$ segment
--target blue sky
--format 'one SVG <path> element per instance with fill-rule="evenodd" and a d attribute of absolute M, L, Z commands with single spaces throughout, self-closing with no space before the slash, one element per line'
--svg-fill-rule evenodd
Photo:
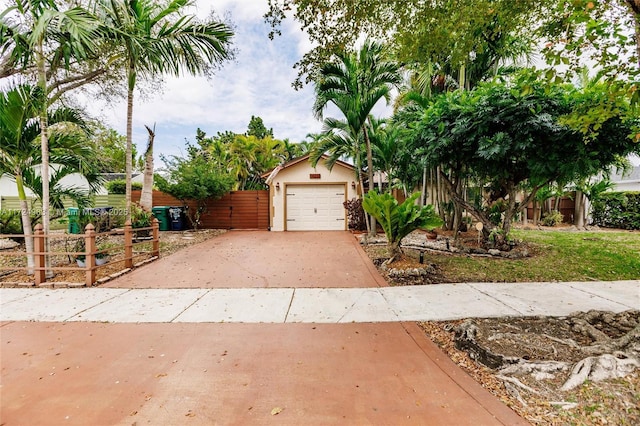
<path fill-rule="evenodd" d="M 211 78 L 185 76 L 178 78 L 166 78 L 162 91 L 148 99 L 136 98 L 134 106 L 134 140 L 140 153 L 145 147 L 147 135 L 144 125 L 156 125 L 156 160 L 161 154 L 170 155 L 182 155 L 185 151 L 185 139 L 193 141 L 198 126 L 209 135 L 214 135 L 219 131 L 230 131 L 244 133 L 252 115 L 261 117 L 267 127 L 273 128 L 275 138 L 300 142 L 307 134 L 321 131 L 321 123 L 314 118 L 311 111 L 314 99 L 312 86 L 296 91 L 290 86 L 296 76 L 293 66 L 311 46 L 306 36 L 292 19 L 285 21 L 281 36 L 272 41 L 268 39 L 269 28 L 262 18 L 267 8 L 267 0 L 197 0 L 196 15 L 206 17 L 212 8 L 220 15 L 227 13 L 236 28 L 234 44 L 237 54 L 235 61 L 227 63 Z M 97 103 L 87 106 L 90 112 L 99 113 L 105 124 L 125 135 L 126 115 L 126 104 L 124 100 L 108 106 Z M 384 102 L 376 115 L 385 114 Z"/>

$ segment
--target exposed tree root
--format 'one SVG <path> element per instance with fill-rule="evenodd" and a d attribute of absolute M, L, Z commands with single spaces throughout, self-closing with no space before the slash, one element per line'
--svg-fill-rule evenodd
<path fill-rule="evenodd" d="M 595 382 L 613 378 L 624 377 L 632 372 L 637 368 L 640 368 L 640 360 L 634 357 L 617 358 L 616 356 L 609 354 L 604 354 L 599 356 L 586 358 L 576 364 L 573 369 L 568 379 L 559 390 L 567 391 L 583 384 L 587 379 Z"/>
<path fill-rule="evenodd" d="M 640 368 L 640 311 L 630 311 L 619 313 L 592 311 L 565 318 L 548 319 L 557 326 L 555 334 L 531 324 L 521 328 L 517 326 L 519 320 L 515 319 L 509 329 L 493 330 L 482 327 L 482 320 L 467 320 L 455 328 L 455 342 L 457 348 L 467 351 L 471 358 L 493 369 L 499 369 L 498 378 L 509 384 L 510 391 L 516 399 L 521 400 L 517 387 L 533 394 L 536 391 L 523 384 L 513 376 L 531 375 L 537 380 L 551 379 L 570 370 L 564 384 L 560 390 L 567 391 L 579 386 L 587 380 L 596 381 L 623 377 Z M 540 358 L 532 360 L 531 355 L 508 353 L 501 353 L 501 349 L 515 348 L 525 349 Z M 571 359 L 571 362 L 557 362 L 557 356 L 563 355 L 562 361 Z"/>

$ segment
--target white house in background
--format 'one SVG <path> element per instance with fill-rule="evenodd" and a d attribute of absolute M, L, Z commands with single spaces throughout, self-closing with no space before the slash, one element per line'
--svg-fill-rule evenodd
<path fill-rule="evenodd" d="M 0 178 L 0 197 L 17 197 L 18 195 L 17 186 L 15 181 L 7 175 L 2 175 Z M 85 178 L 80 174 L 72 174 L 65 177 L 60 181 L 61 186 L 66 187 L 70 187 L 89 190 L 89 186 Z M 103 176 L 105 180 L 95 195 L 106 195 L 107 191 L 104 185 L 106 182 L 119 179 L 125 179 L 125 173 L 105 173 Z M 132 178 L 132 182 L 143 182 L 143 173 L 133 173 Z M 28 188 L 25 188 L 26 194 L 28 198 L 35 196 Z M 55 167 L 55 164 L 50 167 Z"/>
<path fill-rule="evenodd" d="M 640 166 L 634 166 L 630 172 L 625 174 L 619 173 L 612 174 L 611 178 L 611 182 L 615 185 L 612 189 L 612 191 L 620 192 L 623 191 L 636 191 L 640 192 Z"/>
<path fill-rule="evenodd" d="M 263 175 L 269 187 L 269 193 L 271 209 L 270 214 L 270 230 L 277 231 L 348 230 L 347 212 L 343 205 L 345 201 L 356 197 L 357 185 L 355 181 L 354 166 L 338 160 L 330 171 L 325 164 L 326 157 L 324 155 L 315 167 L 311 166 L 309 159 L 309 154 L 281 165 Z"/>

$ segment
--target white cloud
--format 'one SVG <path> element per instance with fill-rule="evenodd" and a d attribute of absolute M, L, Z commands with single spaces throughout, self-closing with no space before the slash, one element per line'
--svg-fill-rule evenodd
<path fill-rule="evenodd" d="M 263 20 L 263 15 L 266 11 L 266 2 L 257 2 L 250 0 L 226 0 L 222 1 L 198 0 L 196 13 L 202 17 L 207 16 L 213 6 L 220 15 L 227 10 L 235 27 L 234 47 L 238 50 L 236 60 L 226 64 L 209 80 L 203 77 L 182 76 L 178 78 L 166 77 L 163 91 L 147 100 L 137 98 L 134 105 L 134 137 L 139 152 L 143 150 L 147 135 L 144 125 L 157 124 L 156 154 L 174 155 L 184 151 L 185 139 L 193 141 L 198 126 L 210 135 L 220 131 L 245 132 L 252 115 L 261 117 L 267 127 L 272 127 L 277 138 L 298 142 L 305 138 L 307 133 L 320 131 L 321 123 L 314 119 L 311 110 L 313 103 L 313 90 L 310 86 L 296 92 L 291 85 L 296 76 L 293 64 L 301 58 L 300 47 L 308 44 L 305 34 L 299 30 L 295 31 L 295 23 L 291 20 L 286 23 L 287 31 L 272 41 L 267 38 L 269 27 Z M 124 134 L 126 121 L 126 105 L 123 100 L 111 109 L 93 103 L 88 109 L 95 113 L 100 112 L 106 117 L 108 124 Z"/>
<path fill-rule="evenodd" d="M 263 16 L 267 9 L 267 3 L 263 1 L 247 0 L 198 0 L 196 8 L 190 12 L 204 19 L 214 8 L 219 16 L 227 12 L 235 28 L 234 47 L 238 52 L 235 61 L 226 64 L 209 80 L 203 77 L 182 76 L 178 78 L 166 77 L 162 92 L 145 99 L 137 97 L 134 104 L 134 141 L 138 147 L 138 152 L 142 152 L 148 136 L 144 126 L 156 124 L 156 159 L 161 155 L 179 155 L 185 152 L 185 139 L 193 142 L 197 128 L 202 128 L 209 136 L 224 131 L 245 132 L 252 115 L 260 116 L 267 127 L 273 128 L 275 137 L 298 142 L 304 139 L 308 133 L 315 133 L 321 130 L 322 124 L 312 116 L 313 87 L 308 86 L 296 92 L 290 84 L 295 80 L 297 72 L 292 66 L 312 47 L 307 37 L 292 18 L 283 22 L 282 35 L 272 41 L 268 39 L 269 26 L 264 21 Z M 87 106 L 90 112 L 102 115 L 110 126 L 124 134 L 126 122 L 126 104 L 124 100 L 110 108 L 96 102 Z M 389 108 L 381 105 L 374 110 L 375 116 L 390 115 Z M 335 109 L 329 109 L 325 116 L 339 116 Z"/>

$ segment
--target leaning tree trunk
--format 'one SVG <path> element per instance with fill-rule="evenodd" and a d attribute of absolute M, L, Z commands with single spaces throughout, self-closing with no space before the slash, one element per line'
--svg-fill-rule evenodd
<path fill-rule="evenodd" d="M 139 205 L 146 211 L 151 212 L 153 205 L 153 173 L 154 169 L 153 154 L 153 146 L 155 135 L 155 123 L 153 129 L 152 129 L 145 125 L 145 127 L 149 134 L 147 148 L 145 154 L 145 162 L 143 183 Z"/>
<path fill-rule="evenodd" d="M 584 195 L 582 191 L 576 191 L 575 200 L 574 224 L 577 228 L 584 228 Z"/>
<path fill-rule="evenodd" d="M 452 223 L 452 229 L 454 232 L 454 238 L 457 239 L 458 235 L 462 222 L 463 208 L 459 204 L 455 203 L 454 204 Z M 463 188 L 464 186 L 462 181 L 460 178 L 456 178 L 455 189 L 458 194 L 464 194 Z"/>

